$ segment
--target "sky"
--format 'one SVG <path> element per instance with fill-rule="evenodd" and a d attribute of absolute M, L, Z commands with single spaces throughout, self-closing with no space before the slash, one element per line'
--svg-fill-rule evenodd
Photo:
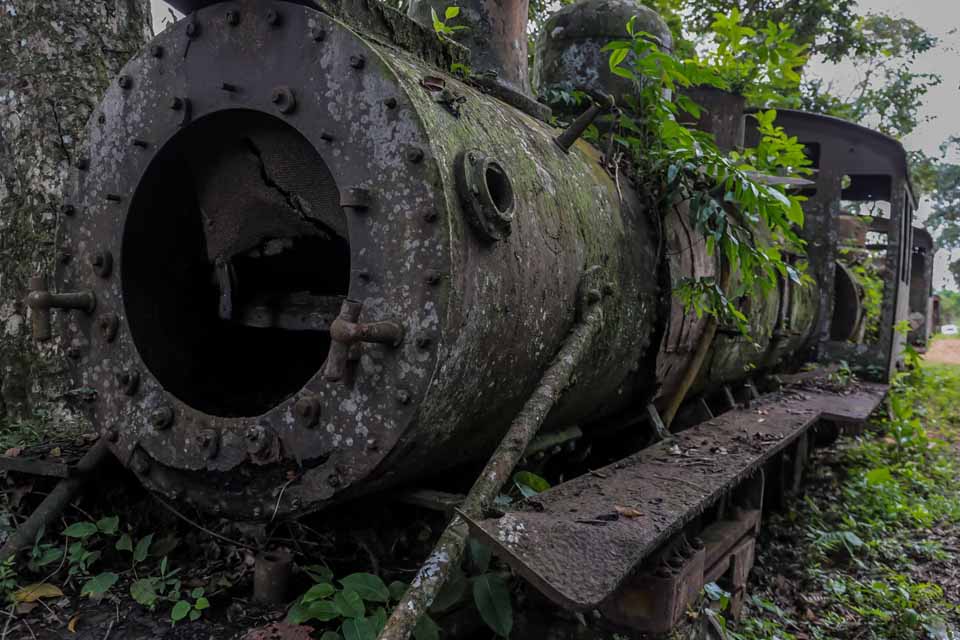
<path fill-rule="evenodd" d="M 895 0 L 858 0 L 860 13 L 883 12 L 912 19 L 940 40 L 937 47 L 919 57 L 915 66 L 915 72 L 936 73 L 942 76 L 943 82 L 927 94 L 921 114 L 923 120 L 914 132 L 902 141 L 908 150 L 922 150 L 929 155 L 937 156 L 940 144 L 952 134 L 960 135 L 960 65 L 960 0 L 913 0 L 909 3 Z M 850 65 L 829 66 L 821 64 L 813 64 L 810 71 L 842 86 L 855 80 L 858 71 Z M 934 288 L 959 289 L 946 268 L 951 258 L 946 252 L 942 251 L 937 254 L 934 277 Z M 151 0 L 153 5 L 154 28 L 158 33 L 170 19 L 170 7 L 162 0 Z M 929 213 L 929 202 L 922 202 L 916 219 L 921 222 Z"/>

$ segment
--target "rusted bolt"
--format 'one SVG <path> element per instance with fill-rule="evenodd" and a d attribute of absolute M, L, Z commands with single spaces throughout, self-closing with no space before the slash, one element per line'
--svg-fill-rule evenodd
<path fill-rule="evenodd" d="M 396 393 L 396 399 L 400 404 L 404 405 L 408 405 L 411 401 L 411 397 L 409 393 L 405 390 L 398 390 Z"/>
<path fill-rule="evenodd" d="M 397 107 L 398 103 L 397 99 L 394 97 L 389 97 L 383 101 L 385 106 L 389 109 L 393 109 Z"/>
<path fill-rule="evenodd" d="M 104 432 L 103 436 L 108 442 L 113 443 L 117 442 L 119 439 L 119 431 L 118 427 L 114 425 L 110 427 Z"/>
<path fill-rule="evenodd" d="M 199 36 L 201 31 L 200 24 L 194 21 L 190 21 L 185 28 L 185 33 L 188 38 L 194 38 Z"/>
<path fill-rule="evenodd" d="M 83 351 L 81 347 L 77 345 L 72 345 L 66 349 L 66 356 L 72 360 L 78 360 L 83 356 Z"/>
<path fill-rule="evenodd" d="M 132 78 L 127 75 L 122 75 L 117 78 L 118 86 L 122 89 L 127 90 L 132 87 Z"/>
<path fill-rule="evenodd" d="M 434 286 L 438 284 L 442 281 L 442 274 L 437 271 L 432 270 L 427 272 L 425 280 L 428 284 Z"/>
<path fill-rule="evenodd" d="M 301 425 L 305 427 L 312 427 L 318 422 L 321 412 L 321 404 L 319 398 L 311 394 L 312 395 L 305 395 L 298 399 L 294 407 L 297 416 Z"/>
<path fill-rule="evenodd" d="M 238 11 L 234 10 L 228 10 L 226 13 L 226 23 L 230 26 L 235 26 L 239 24 L 240 20 L 240 15 Z"/>
<path fill-rule="evenodd" d="M 357 69 L 363 69 L 365 65 L 365 60 L 364 56 L 360 55 L 352 55 L 349 59 L 349 63 L 352 68 Z"/>
<path fill-rule="evenodd" d="M 424 151 L 418 147 L 413 147 L 408 149 L 406 153 L 406 157 L 408 161 L 414 164 L 420 163 L 424 158 Z"/>
<path fill-rule="evenodd" d="M 220 87 L 223 91 L 228 92 L 236 92 L 237 88 L 234 84 L 226 82 L 222 82 Z"/>
<path fill-rule="evenodd" d="M 325 32 L 322 28 L 314 26 L 310 30 L 310 35 L 311 39 L 317 42 L 322 42 L 325 38 Z"/>
<path fill-rule="evenodd" d="M 84 157 L 76 159 L 75 167 L 81 171 L 85 171 L 89 169 L 89 159 Z"/>
<path fill-rule="evenodd" d="M 147 474 L 150 468 L 150 463 L 145 454 L 138 450 L 131 461 L 131 468 L 136 474 L 141 475 Z"/>
<path fill-rule="evenodd" d="M 136 394 L 140 384 L 140 374 L 136 371 L 128 372 L 124 371 L 117 374 L 117 380 L 124 394 L 128 396 L 132 396 Z"/>
<path fill-rule="evenodd" d="M 175 111 L 178 111 L 182 109 L 184 104 L 183 100 L 179 97 L 173 97 L 170 101 L 170 108 Z"/>
<path fill-rule="evenodd" d="M 142 139 L 134 138 L 130 141 L 132 145 L 143 149 L 147 148 L 149 145 L 147 141 Z"/>
<path fill-rule="evenodd" d="M 268 25 L 276 27 L 281 25 L 282 21 L 282 16 L 276 9 L 270 9 L 266 14 L 266 21 Z"/>
<path fill-rule="evenodd" d="M 270 430 L 268 426 L 261 424 L 250 426 L 246 433 L 247 449 L 250 454 L 255 456 L 264 452 L 269 446 L 271 441 L 270 434 Z"/>
<path fill-rule="evenodd" d="M 123 198 L 117 194 L 109 193 L 105 196 L 108 201 L 116 203 L 122 202 Z"/>
<path fill-rule="evenodd" d="M 96 253 L 91 256 L 90 261 L 92 267 L 97 276 L 103 278 L 107 278 L 112 274 L 113 260 L 112 252 L 104 250 Z"/>
<path fill-rule="evenodd" d="M 150 55 L 155 58 L 162 58 L 164 54 L 164 48 L 159 45 L 152 45 L 150 49 Z"/>
<path fill-rule="evenodd" d="M 101 125 L 106 123 L 106 117 L 104 113 L 99 113 L 97 119 L 99 124 L 101 124 Z"/>
<path fill-rule="evenodd" d="M 76 212 L 76 207 L 72 204 L 66 203 L 61 206 L 61 212 L 63 215 L 68 217 L 73 216 Z"/>
<path fill-rule="evenodd" d="M 161 431 L 167 429 L 172 426 L 175 416 L 172 407 L 166 405 L 157 408 L 151 414 L 150 419 L 152 426 L 156 429 Z"/>
<path fill-rule="evenodd" d="M 219 432 L 213 429 L 203 429 L 198 435 L 198 444 L 205 452 L 208 459 L 215 458 L 219 451 L 220 441 L 220 436 Z"/>
<path fill-rule="evenodd" d="M 271 95 L 271 101 L 276 107 L 281 114 L 290 114 L 296 109 L 296 99 L 292 90 L 287 86 L 280 86 L 273 89 Z"/>
<path fill-rule="evenodd" d="M 432 339 L 428 336 L 419 336 L 416 340 L 416 345 L 421 349 L 425 350 L 429 348 L 432 344 Z"/>
<path fill-rule="evenodd" d="M 362 211 L 369 208 L 371 201 L 371 196 L 369 191 L 363 188 L 354 187 L 346 189 L 341 196 L 340 201 L 341 207 L 351 209 L 355 211 Z"/>
<path fill-rule="evenodd" d="M 115 340 L 119 327 L 119 318 L 114 314 L 108 313 L 100 316 L 98 320 L 98 326 L 103 338 L 107 343 L 111 343 Z"/>

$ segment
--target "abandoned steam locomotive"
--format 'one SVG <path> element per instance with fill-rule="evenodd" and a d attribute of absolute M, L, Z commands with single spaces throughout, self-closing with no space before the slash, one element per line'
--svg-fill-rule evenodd
<path fill-rule="evenodd" d="M 756 340 L 719 329 L 695 371 L 690 366 L 705 337 L 705 321 L 687 315 L 669 293 L 680 278 L 716 274 L 720 268 L 679 207 L 671 212 L 644 211 L 626 181 L 612 178 L 594 148 L 582 141 L 558 143 L 548 108 L 532 99 L 527 76 L 526 3 L 458 2 L 471 26 L 465 47 L 437 38 L 429 27 L 429 1 L 413 2 L 410 20 L 375 2 L 183 0 L 172 3 L 189 13 L 126 65 L 96 110 L 63 214 L 63 235 L 72 257 L 59 265 L 54 287 L 36 277 L 30 301 L 37 338 L 59 334 L 76 366 L 77 384 L 89 392 L 91 416 L 116 454 L 151 490 L 239 520 L 309 511 L 490 453 L 575 324 L 583 296 L 602 306 L 603 320 L 545 429 L 615 420 L 655 423 L 657 410 L 686 400 L 675 424 L 691 424 L 732 386 L 782 363 L 841 358 L 887 374 L 897 365 L 902 339 L 893 326 L 908 315 L 913 255 L 911 229 L 912 199 L 902 146 L 874 132 L 826 117 L 785 111 L 779 122 L 809 146 L 817 171 L 806 206 L 809 271 L 818 287 L 782 286 L 768 296 L 741 300 Z M 584 0 L 553 15 L 538 45 L 534 81 L 542 93 L 557 87 L 624 93 L 600 49 L 635 13 L 666 42 L 669 32 L 652 12 L 622 0 Z M 868 247 L 885 280 L 885 299 L 868 342 L 856 275 L 840 258 Z M 714 120 L 700 123 L 732 147 L 746 137 L 742 107 L 703 99 Z M 842 204 L 864 200 L 890 203 L 868 229 L 841 225 Z M 446 72 L 468 58 L 474 75 L 468 84 Z M 580 607 L 586 602 L 562 594 L 557 599 Z M 552 593 L 542 573 L 530 580 Z"/>

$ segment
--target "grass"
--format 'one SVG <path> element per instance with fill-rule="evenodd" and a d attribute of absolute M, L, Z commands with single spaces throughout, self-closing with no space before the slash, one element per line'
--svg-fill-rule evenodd
<path fill-rule="evenodd" d="M 731 640 L 884 640 L 947 639 L 960 637 L 960 579 L 954 576 L 960 540 L 960 365 L 929 364 L 899 376 L 891 391 L 889 417 L 876 421 L 873 434 L 819 453 L 812 468 L 809 493 L 788 512 L 771 517 L 761 541 L 746 616 L 728 632 Z"/>

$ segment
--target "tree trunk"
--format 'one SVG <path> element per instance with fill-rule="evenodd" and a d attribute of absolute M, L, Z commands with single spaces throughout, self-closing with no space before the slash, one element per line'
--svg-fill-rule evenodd
<path fill-rule="evenodd" d="M 31 275 L 52 275 L 56 261 L 61 259 L 58 243 L 63 191 L 84 139 L 86 123 L 108 83 L 149 37 L 150 0 L 1 0 L 0 5 L 0 424 L 32 418 L 74 422 L 77 414 L 71 408 L 63 346 L 55 339 L 41 345 L 33 344 L 24 300 Z"/>

